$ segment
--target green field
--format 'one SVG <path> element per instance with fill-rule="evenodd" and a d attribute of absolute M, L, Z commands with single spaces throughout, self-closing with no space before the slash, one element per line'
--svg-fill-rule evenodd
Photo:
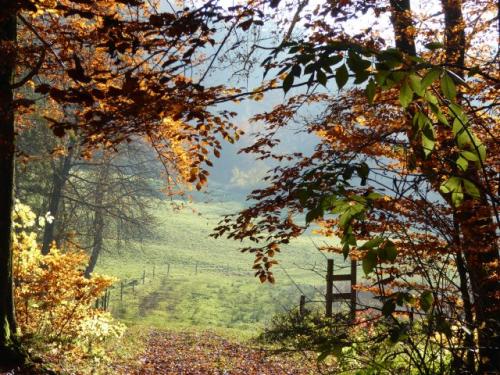
<path fill-rule="evenodd" d="M 258 332 L 274 314 L 296 307 L 302 292 L 312 301 L 320 301 L 324 292 L 324 272 L 326 268 L 326 257 L 316 249 L 314 243 L 319 244 L 321 240 L 312 236 L 305 236 L 288 245 L 278 257 L 281 264 L 275 267 L 276 285 L 262 284 L 252 274 L 253 255 L 238 252 L 239 242 L 223 239 L 214 239 L 208 236 L 223 214 L 237 211 L 240 206 L 235 203 L 192 203 L 180 210 L 174 210 L 170 204 L 165 203 L 157 208 L 158 225 L 155 238 L 123 248 L 108 251 L 100 258 L 96 271 L 118 277 L 125 285 L 122 302 L 120 296 L 119 281 L 111 291 L 110 308 L 114 315 L 129 324 L 172 329 L 205 328 L 233 332 L 238 335 L 252 335 Z M 133 289 L 130 285 L 131 280 L 138 280 L 138 284 Z M 315 304 L 319 307 L 321 302 L 310 302 L 309 306 Z M 342 261 L 338 258 L 335 262 L 341 265 Z M 145 271 L 144 285 L 142 278 Z"/>

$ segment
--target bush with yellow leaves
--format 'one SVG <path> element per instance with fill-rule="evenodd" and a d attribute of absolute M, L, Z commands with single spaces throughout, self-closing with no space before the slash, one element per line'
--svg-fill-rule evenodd
<path fill-rule="evenodd" d="M 105 354 L 102 345 L 107 338 L 121 336 L 125 329 L 124 325 L 114 321 L 110 314 L 94 308 L 94 302 L 116 279 L 95 274 L 89 279 L 85 278 L 83 271 L 89 257 L 82 251 L 71 249 L 61 250 L 53 246 L 48 255 L 43 255 L 37 242 L 37 232 L 51 217 L 37 218 L 29 206 L 16 202 L 14 214 L 14 251 L 13 268 L 15 284 L 15 299 L 17 320 L 22 338 L 43 347 L 45 353 L 55 359 L 63 355 L 66 362 L 78 362 L 78 359 L 87 358 L 102 360 Z"/>

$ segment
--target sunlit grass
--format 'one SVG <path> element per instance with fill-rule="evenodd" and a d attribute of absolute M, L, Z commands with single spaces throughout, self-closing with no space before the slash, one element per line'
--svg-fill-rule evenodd
<path fill-rule="evenodd" d="M 252 274 L 253 255 L 239 253 L 237 241 L 222 239 L 214 239 L 209 236 L 222 213 L 235 212 L 238 208 L 236 204 L 197 203 L 176 212 L 167 204 L 157 208 L 159 225 L 156 238 L 131 246 L 123 246 L 102 256 L 95 271 L 118 276 L 125 284 L 123 301 L 120 301 L 120 281 L 112 291 L 110 307 L 114 315 L 128 324 L 161 329 L 204 329 L 217 330 L 240 338 L 253 336 L 259 332 L 275 313 L 296 307 L 301 293 L 305 292 L 310 299 L 318 299 L 324 287 L 323 271 L 326 267 L 325 256 L 314 248 L 314 238 L 306 237 L 298 239 L 279 254 L 280 265 L 274 270 L 277 281 L 275 285 L 261 284 Z M 133 292 L 129 284 L 132 279 L 139 281 Z M 144 285 L 141 277 L 146 270 Z"/>

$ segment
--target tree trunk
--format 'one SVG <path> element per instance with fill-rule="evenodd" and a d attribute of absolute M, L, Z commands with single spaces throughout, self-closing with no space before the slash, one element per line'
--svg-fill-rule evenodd
<path fill-rule="evenodd" d="M 497 280 L 499 259 L 496 241 L 498 240 L 491 217 L 491 208 L 483 202 L 477 202 L 471 200 L 464 202 L 457 217 L 460 225 L 463 238 L 462 242 L 474 301 L 474 308 L 476 321 L 475 325 L 478 331 L 479 357 L 478 374 L 500 374 L 500 318 L 498 312 L 499 299 L 498 294 L 499 289 Z"/>
<path fill-rule="evenodd" d="M 2 0 L 0 4 L 2 11 L 0 15 L 0 175 L 1 179 L 0 186 L 0 366 L 22 363 L 23 358 L 16 344 L 16 326 L 13 296 L 12 259 L 12 221 L 14 174 L 15 142 L 13 92 L 11 85 L 15 69 L 16 41 L 17 28 L 16 23 L 16 1 Z"/>
<path fill-rule="evenodd" d="M 54 219 L 51 223 L 47 222 L 44 229 L 42 252 L 45 255 L 49 253 L 51 245 L 54 240 L 54 230 L 57 223 L 58 213 L 59 215 L 60 202 L 62 198 L 62 193 L 72 165 L 75 142 L 73 138 L 71 138 L 68 143 L 67 149 L 67 153 L 61 161 L 60 168 L 55 168 L 53 172 L 53 183 L 48 210 Z"/>
<path fill-rule="evenodd" d="M 498 271 L 498 249 L 496 244 L 497 238 L 490 208 L 485 198 L 481 203 L 467 198 L 457 212 L 456 218 L 458 223 L 462 241 L 456 245 L 462 248 L 465 259 L 473 297 L 474 297 L 475 327 L 478 331 L 479 359 L 477 370 L 479 374 L 498 373 L 499 369 L 499 358 L 498 354 L 500 346 L 498 332 L 500 328 L 497 308 L 498 304 L 498 283 L 494 276 Z M 464 63 L 465 47 L 465 35 L 461 0 L 441 0 L 445 19 L 446 55 L 446 63 L 454 68 L 455 72 L 461 76 Z M 410 55 L 416 55 L 415 43 L 411 30 L 413 25 L 409 0 L 391 0 L 392 22 L 395 33 L 396 47 L 403 52 Z M 478 171 L 471 168 L 466 176 L 472 181 L 478 181 Z M 418 157 L 420 153 L 417 145 L 413 150 Z M 429 176 L 434 174 L 431 170 Z M 472 357 L 468 356 L 468 362 Z M 472 364 L 468 363 L 469 369 Z"/>
<path fill-rule="evenodd" d="M 454 356 L 454 368 L 463 372 L 471 374 L 475 372 L 475 362 L 474 351 L 476 348 L 473 335 L 474 329 L 474 323 L 473 310 L 470 296 L 468 279 L 467 276 L 467 272 L 462 252 L 457 250 L 456 258 L 455 256 L 460 285 L 460 292 L 462 296 L 465 322 L 468 330 L 465 333 L 464 345 L 465 357 L 463 351 Z M 459 234 L 459 228 L 456 232 L 457 236 L 457 242 L 460 243 Z"/>
<path fill-rule="evenodd" d="M 500 318 L 498 314 L 498 291 L 498 281 L 495 277 L 498 273 L 498 264 L 499 260 L 497 243 L 498 239 L 492 210 L 485 196 L 476 201 L 467 196 L 464 202 L 457 210 L 456 218 L 458 222 L 462 236 L 462 247 L 465 259 L 474 301 L 475 325 L 478 331 L 479 356 L 478 373 L 483 374 L 500 372 Z M 463 77 L 463 70 L 465 63 L 465 50 L 466 46 L 465 27 L 462 11 L 462 0 L 441 0 L 445 21 L 445 33 L 446 63 L 458 76 Z M 480 171 L 471 164 L 464 177 L 472 181 L 480 181 Z"/>
<path fill-rule="evenodd" d="M 103 244 L 104 228 L 105 230 L 104 219 L 103 204 L 104 200 L 105 190 L 104 186 L 107 182 L 110 166 L 110 161 L 104 153 L 102 159 L 103 163 L 102 168 L 99 174 L 96 182 L 95 199 L 94 204 L 95 208 L 93 228 L 94 232 L 94 236 L 91 256 L 90 257 L 89 262 L 85 271 L 85 277 L 89 279 L 97 263 L 98 258 L 102 250 Z"/>
<path fill-rule="evenodd" d="M 94 239 L 92 248 L 92 252 L 87 266 L 85 272 L 85 277 L 89 279 L 97 263 L 97 261 L 102 249 L 103 241 L 104 223 L 102 209 L 101 207 L 96 208 L 94 219 Z"/>
<path fill-rule="evenodd" d="M 416 51 L 414 37 L 412 33 L 413 23 L 412 15 L 411 11 L 410 0 L 390 0 L 391 12 L 391 21 L 394 29 L 394 33 L 397 49 L 409 55 L 414 56 L 416 55 Z"/>

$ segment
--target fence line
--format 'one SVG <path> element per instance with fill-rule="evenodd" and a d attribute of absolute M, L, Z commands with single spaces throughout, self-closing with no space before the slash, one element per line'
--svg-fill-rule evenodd
<path fill-rule="evenodd" d="M 251 271 L 243 271 L 243 269 L 237 269 L 233 268 L 228 265 L 218 265 L 204 264 L 197 261 L 193 263 L 174 263 L 170 262 L 162 264 L 166 267 L 166 273 L 161 274 L 157 273 L 160 267 L 157 268 L 157 264 L 152 264 L 149 273 L 145 267 L 142 273 L 138 278 L 128 278 L 120 279 L 119 283 L 108 288 L 104 291 L 103 295 L 97 298 L 95 302 L 95 307 L 103 310 L 108 311 L 110 307 L 112 293 L 116 296 L 116 300 L 122 303 L 124 296 L 131 289 L 132 294 L 136 294 L 136 290 L 140 285 L 144 285 L 148 282 L 151 283 L 158 276 L 169 278 L 174 269 L 174 265 L 180 266 L 183 271 L 192 267 L 192 273 L 196 276 L 203 271 L 222 271 L 227 274 L 228 273 L 243 276 L 254 275 Z"/>

